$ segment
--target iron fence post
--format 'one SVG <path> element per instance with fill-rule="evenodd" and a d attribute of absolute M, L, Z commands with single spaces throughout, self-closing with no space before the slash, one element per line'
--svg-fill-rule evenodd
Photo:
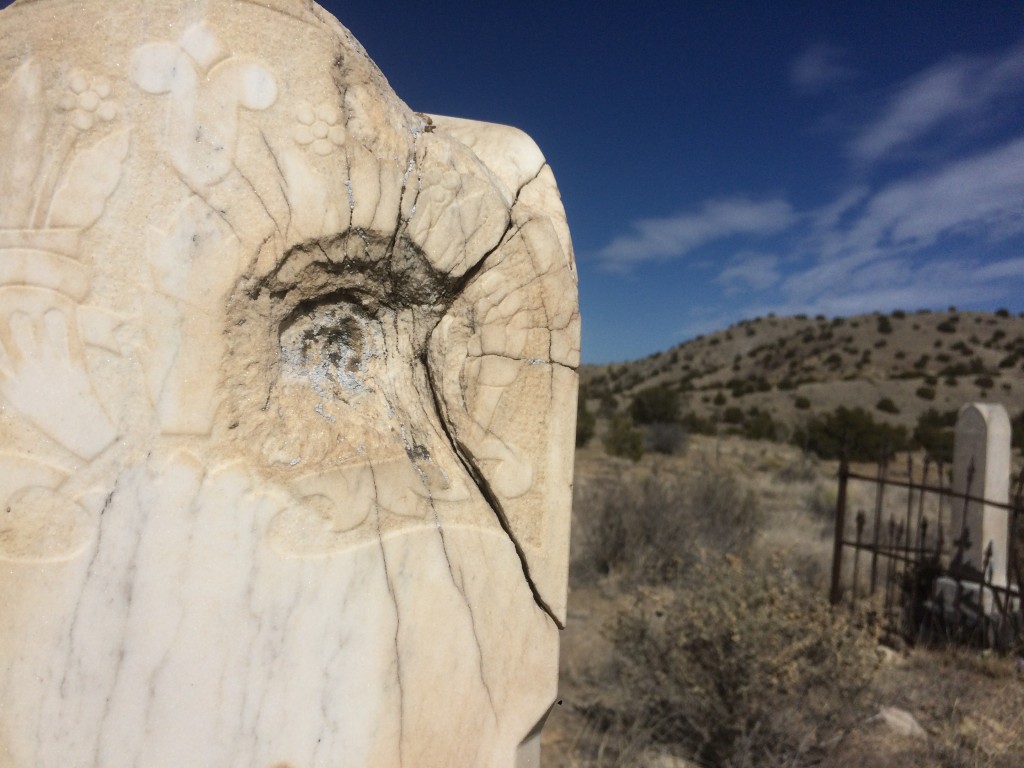
<path fill-rule="evenodd" d="M 889 457 L 885 451 L 878 466 L 876 493 L 876 503 L 874 517 L 874 523 L 871 564 L 870 587 L 870 595 L 874 595 L 876 590 L 879 553 L 882 531 L 882 518 Z"/>
<path fill-rule="evenodd" d="M 833 556 L 832 577 L 830 593 L 830 603 L 835 606 L 841 601 L 841 581 L 843 541 L 845 532 L 845 521 L 847 497 L 847 489 L 849 469 L 847 460 L 844 455 L 840 460 L 839 473 L 839 484 L 837 497 Z"/>

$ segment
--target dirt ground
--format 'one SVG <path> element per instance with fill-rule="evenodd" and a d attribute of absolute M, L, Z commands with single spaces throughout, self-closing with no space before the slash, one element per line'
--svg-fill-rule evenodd
<path fill-rule="evenodd" d="M 606 456 L 597 441 L 577 453 L 574 558 L 567 627 L 562 636 L 560 699 L 544 730 L 542 764 L 548 768 L 627 766 L 662 768 L 703 765 L 674 750 L 646 749 L 627 758 L 602 718 L 594 718 L 594 701 L 620 701 L 626 711 L 630 692 L 617 677 L 615 630 L 617 620 L 635 610 L 647 587 L 625 572 L 594 573 L 578 566 L 586 545 L 578 539 L 594 503 L 593 490 L 607 483 L 630 483 L 663 471 L 693 476 L 713 471 L 729 473 L 757 498 L 760 513 L 758 532 L 747 558 L 756 568 L 783 561 L 807 587 L 825 602 L 831 561 L 836 465 L 802 455 L 797 448 L 773 443 L 692 436 L 679 456 L 646 455 L 638 464 Z M 813 762 L 751 759 L 750 768 L 766 765 L 879 766 L 1018 768 L 1024 765 L 1024 676 L 1015 657 L 947 647 L 888 647 L 878 644 L 877 667 L 856 718 L 837 731 L 820 731 Z M 882 714 L 895 711 L 921 728 L 906 736 L 898 722 L 890 725 Z"/>

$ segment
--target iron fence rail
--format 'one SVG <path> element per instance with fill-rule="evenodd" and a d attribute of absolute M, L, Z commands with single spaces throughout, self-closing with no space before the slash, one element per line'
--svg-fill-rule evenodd
<path fill-rule="evenodd" d="M 954 492 L 943 464 L 926 458 L 919 466 L 908 456 L 905 477 L 892 477 L 890 461 L 880 461 L 874 474 L 854 471 L 844 458 L 839 465 L 831 579 L 829 597 L 834 606 L 847 600 L 852 608 L 870 597 L 881 607 L 881 618 L 887 630 L 912 641 L 938 630 L 947 636 L 970 637 L 986 644 L 1004 647 L 1024 645 L 1024 602 L 1021 598 L 1024 584 L 1021 551 L 1024 546 L 1024 469 L 1015 480 L 1008 501 L 986 499 L 971 492 L 975 473 L 973 465 L 967 469 L 965 492 Z M 983 504 L 988 509 L 1005 512 L 1008 533 L 1006 575 L 994 573 L 992 542 L 985 548 L 980 570 L 965 563 L 965 549 L 968 540 L 967 511 L 971 504 Z M 859 508 L 848 530 L 851 481 L 868 487 L 871 513 Z M 961 531 L 951 531 L 956 505 L 960 506 Z M 896 489 L 906 496 L 894 500 L 887 492 Z"/>

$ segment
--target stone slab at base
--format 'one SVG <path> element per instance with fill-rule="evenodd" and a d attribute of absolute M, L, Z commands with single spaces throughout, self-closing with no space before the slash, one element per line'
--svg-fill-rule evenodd
<path fill-rule="evenodd" d="M 936 580 L 932 600 L 927 607 L 936 615 L 941 616 L 947 623 L 956 624 L 963 622 L 976 625 L 980 617 L 992 617 L 999 614 L 996 594 L 992 589 L 973 582 L 960 581 L 951 577 L 941 577 Z M 1020 609 L 1020 597 L 1010 596 L 1008 610 L 1012 613 L 1018 613 Z"/>

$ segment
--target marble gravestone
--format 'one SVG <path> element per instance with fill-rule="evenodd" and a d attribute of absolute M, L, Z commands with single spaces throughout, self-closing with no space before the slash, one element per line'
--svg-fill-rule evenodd
<path fill-rule="evenodd" d="M 960 408 L 955 429 L 953 476 L 952 487 L 953 493 L 974 498 L 964 501 L 955 498 L 952 508 L 951 530 L 953 535 L 954 567 L 981 578 L 987 550 L 991 552 L 986 580 L 998 586 L 1007 586 L 1008 580 L 1009 511 L 1005 508 L 1009 501 L 1009 487 L 1011 471 L 1011 423 L 1005 407 L 1000 404 L 986 403 L 971 403 Z M 1000 507 L 982 503 L 980 498 L 1005 506 Z"/>
<path fill-rule="evenodd" d="M 579 333 L 575 266 L 566 221 L 551 171 L 531 139 L 512 128 L 414 113 L 395 94 L 351 34 L 310 0 L 17 0 L 0 18 L 0 768 L 517 768 L 537 764 L 540 726 L 556 698 L 558 631 L 564 621 Z"/>

